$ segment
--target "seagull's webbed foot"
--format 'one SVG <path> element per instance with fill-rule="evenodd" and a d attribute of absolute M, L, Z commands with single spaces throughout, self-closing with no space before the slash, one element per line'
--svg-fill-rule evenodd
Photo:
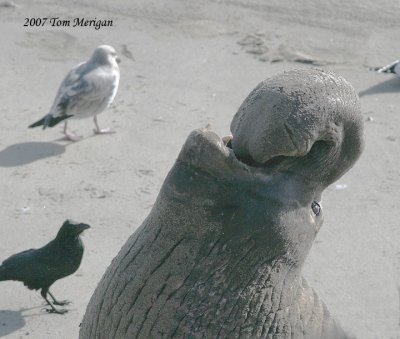
<path fill-rule="evenodd" d="M 116 132 L 109 128 L 105 128 L 101 129 L 98 124 L 97 120 L 97 116 L 95 115 L 93 119 L 95 125 L 95 129 L 93 130 L 95 134 L 112 134 Z"/>
<path fill-rule="evenodd" d="M 65 140 L 74 142 L 78 141 L 82 139 L 82 137 L 72 134 L 68 133 L 67 130 L 67 121 L 65 121 L 64 126 L 63 132 Z"/>
<path fill-rule="evenodd" d="M 65 133 L 64 133 L 64 140 L 75 142 L 80 140 L 83 138 L 81 137 L 73 134 Z"/>
<path fill-rule="evenodd" d="M 115 131 L 109 128 L 104 128 L 102 129 L 98 128 L 100 129 L 95 128 L 94 130 L 93 128 L 93 131 L 96 135 L 101 134 L 114 134 L 115 132 Z"/>

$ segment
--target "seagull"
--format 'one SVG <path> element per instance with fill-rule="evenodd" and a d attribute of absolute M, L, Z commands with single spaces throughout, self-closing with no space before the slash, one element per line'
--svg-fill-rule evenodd
<path fill-rule="evenodd" d="M 393 73 L 399 75 L 400 75 L 400 60 L 395 60 L 395 61 L 385 66 L 381 67 L 377 67 L 370 69 L 379 73 Z"/>
<path fill-rule="evenodd" d="M 43 128 L 56 126 L 59 122 L 64 121 L 64 127 L 63 132 L 67 140 L 76 141 L 76 136 L 72 135 L 67 132 L 67 119 L 72 118 L 84 118 L 93 116 L 95 126 L 94 133 L 99 134 L 114 133 L 109 128 L 101 129 L 98 124 L 97 115 L 106 109 L 113 101 L 118 89 L 120 74 L 118 64 L 120 60 L 114 48 L 107 45 L 100 45 L 94 51 L 90 59 L 73 67 L 64 79 L 59 88 L 56 96 L 50 110 L 43 118 L 29 126 L 30 129 L 39 126 L 43 126 Z"/>

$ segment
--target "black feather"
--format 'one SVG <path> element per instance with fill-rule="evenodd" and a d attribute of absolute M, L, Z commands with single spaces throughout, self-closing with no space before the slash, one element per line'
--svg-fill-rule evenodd
<path fill-rule="evenodd" d="M 83 255 L 84 247 L 79 236 L 84 230 L 91 226 L 81 223 L 74 223 L 68 220 L 62 225 L 55 239 L 39 249 L 31 249 L 15 254 L 4 260 L 0 268 L 0 281 L 9 280 L 21 281 L 30 289 L 41 290 L 41 294 L 48 304 L 52 307 L 51 312 L 60 313 L 64 313 L 64 311 L 56 310 L 46 297 L 49 292 L 55 304 L 63 304 L 54 299 L 49 290 L 50 286 L 57 280 L 67 276 L 73 273 L 79 268 Z"/>
<path fill-rule="evenodd" d="M 60 122 L 71 117 L 73 115 L 67 115 L 56 117 L 54 117 L 50 115 L 47 115 L 38 121 L 28 126 L 30 128 L 38 127 L 39 126 L 43 126 L 43 130 L 44 129 L 47 127 L 52 127 L 56 125 Z"/>

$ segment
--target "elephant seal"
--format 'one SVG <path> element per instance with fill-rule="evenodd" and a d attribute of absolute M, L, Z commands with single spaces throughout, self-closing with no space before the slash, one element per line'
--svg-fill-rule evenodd
<path fill-rule="evenodd" d="M 357 95 L 351 85 L 341 77 L 321 70 L 308 69 L 290 71 L 271 78 L 259 84 L 244 101 L 231 124 L 232 138 L 226 143 L 210 130 L 195 130 L 188 137 L 174 165 L 166 178 L 151 212 L 140 227 L 128 240 L 105 273 L 89 303 L 80 330 L 80 338 L 348 338 L 340 326 L 332 317 L 324 304 L 301 276 L 301 269 L 323 220 L 323 214 L 320 202 L 322 190 L 346 172 L 360 156 L 363 146 L 363 124 Z"/>

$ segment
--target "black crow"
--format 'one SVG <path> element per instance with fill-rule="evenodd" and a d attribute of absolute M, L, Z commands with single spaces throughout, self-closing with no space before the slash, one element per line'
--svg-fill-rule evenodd
<path fill-rule="evenodd" d="M 53 295 L 49 291 L 50 286 L 57 280 L 67 276 L 75 272 L 79 267 L 82 259 L 84 247 L 79 235 L 91 226 L 83 223 L 77 223 L 67 219 L 63 224 L 58 232 L 56 237 L 46 245 L 38 249 L 31 249 L 15 254 L 4 260 L 0 268 L 0 281 L 11 280 L 21 281 L 30 289 L 41 290 L 41 295 L 46 301 L 51 308 L 47 310 L 48 312 L 62 314 L 68 311 L 64 309 L 56 309 L 54 305 L 65 305 L 69 303 L 68 301 L 57 301 Z M 47 298 L 48 293 L 53 300 L 53 304 Z"/>

